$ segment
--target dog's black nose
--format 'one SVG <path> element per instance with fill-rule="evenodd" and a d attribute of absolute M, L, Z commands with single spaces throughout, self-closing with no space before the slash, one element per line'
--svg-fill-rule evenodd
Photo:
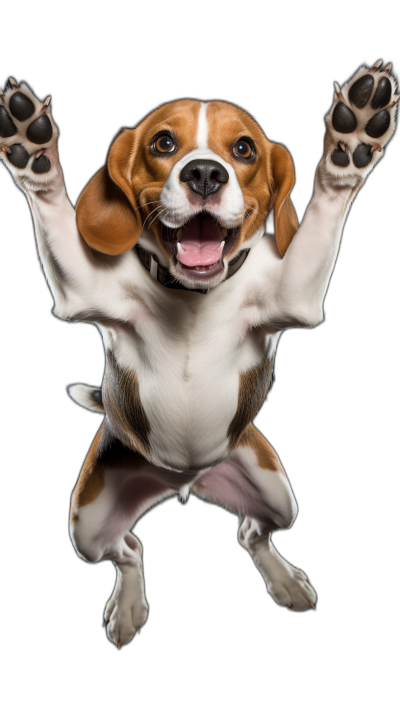
<path fill-rule="evenodd" d="M 212 160 L 200 159 L 190 161 L 182 170 L 180 174 L 180 180 L 189 184 L 190 188 L 196 193 L 200 194 L 204 200 L 210 195 L 219 191 L 221 185 L 227 183 L 229 179 L 228 171 L 219 163 Z"/>

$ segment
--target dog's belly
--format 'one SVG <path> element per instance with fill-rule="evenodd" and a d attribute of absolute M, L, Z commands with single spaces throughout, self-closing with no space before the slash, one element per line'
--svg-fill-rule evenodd
<path fill-rule="evenodd" d="M 245 338 L 229 324 L 213 324 L 203 319 L 194 330 L 192 322 L 187 330 L 169 332 L 163 325 L 147 323 L 141 335 L 125 326 L 112 330 L 112 339 L 105 339 L 107 363 L 103 389 L 103 402 L 112 427 L 117 436 L 129 446 L 140 451 L 154 464 L 175 470 L 198 472 L 226 458 L 248 422 L 253 419 L 266 395 L 272 370 L 275 342 L 259 331 L 249 332 Z M 243 375 L 253 374 L 247 386 L 251 393 L 243 394 Z"/>
<path fill-rule="evenodd" d="M 187 376 L 184 364 L 181 377 L 177 374 L 159 374 L 157 378 L 140 380 L 140 393 L 142 402 L 150 423 L 150 443 L 152 460 L 171 469 L 198 471 L 224 459 L 229 454 L 229 440 L 228 431 L 237 409 L 238 397 L 238 377 L 237 370 L 229 369 L 210 372 L 206 363 L 202 369 L 196 370 Z"/>

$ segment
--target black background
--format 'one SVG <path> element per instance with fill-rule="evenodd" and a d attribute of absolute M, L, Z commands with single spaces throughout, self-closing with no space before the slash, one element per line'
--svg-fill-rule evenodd
<path fill-rule="evenodd" d="M 104 606 L 114 587 L 114 567 L 109 561 L 92 566 L 77 557 L 68 535 L 69 498 L 102 418 L 75 405 L 67 395 L 66 386 L 78 382 L 100 386 L 104 369 L 103 344 L 94 325 L 62 322 L 52 315 L 53 299 L 40 269 L 28 204 L 2 166 L 0 170 L 3 259 L 3 451 L 7 465 L 3 472 L 6 539 L 3 566 L 6 580 L 3 635 L 13 664 L 23 660 L 34 675 L 38 672 L 67 691 L 75 673 L 86 682 L 102 690 L 130 673 L 130 683 L 154 702 L 160 688 L 164 693 L 186 681 L 198 697 L 226 698 L 243 690 L 254 705 L 260 688 L 272 689 L 277 673 L 286 677 L 287 686 L 279 695 L 284 703 L 296 675 L 298 696 L 309 698 L 326 676 L 329 686 L 324 695 L 335 696 L 349 680 L 351 697 L 357 697 L 359 675 L 379 665 L 394 606 L 391 514 L 394 486 L 397 402 L 396 359 L 398 190 L 395 180 L 399 140 L 395 136 L 355 201 L 345 226 L 341 249 L 325 302 L 325 322 L 312 330 L 290 330 L 283 334 L 277 352 L 272 389 L 255 422 L 277 451 L 288 474 L 300 508 L 292 529 L 274 535 L 274 543 L 283 557 L 306 572 L 319 595 L 316 612 L 292 613 L 274 603 L 249 555 L 237 542 L 238 518 L 191 495 L 185 506 L 175 499 L 160 504 L 141 519 L 134 530 L 144 546 L 144 568 L 149 617 L 141 633 L 119 653 L 101 628 Z M 313 32 L 289 41 L 286 27 L 266 27 L 267 11 L 246 36 L 232 34 L 222 43 L 215 28 L 209 38 L 185 30 L 172 42 L 170 26 L 155 36 L 153 21 L 147 23 L 139 46 L 127 26 L 119 37 L 114 23 L 86 34 L 77 29 L 67 38 L 52 33 L 50 52 L 12 51 L 3 56 L 1 82 L 4 89 L 8 74 L 29 84 L 40 99 L 52 95 L 53 116 L 60 130 L 59 153 L 68 193 L 73 205 L 89 179 L 104 165 L 109 147 L 121 127 L 133 127 L 161 103 L 187 97 L 205 100 L 220 99 L 240 106 L 253 116 L 270 140 L 286 145 L 297 169 L 292 198 L 300 221 L 311 198 L 315 171 L 323 152 L 324 119 L 333 99 L 333 81 L 344 83 L 363 62 L 369 67 L 379 58 L 392 62 L 396 44 L 370 40 L 357 50 L 339 46 L 330 33 L 317 42 Z"/>

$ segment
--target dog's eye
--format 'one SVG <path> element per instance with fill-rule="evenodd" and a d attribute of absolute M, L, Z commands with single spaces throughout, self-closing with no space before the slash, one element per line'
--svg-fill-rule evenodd
<path fill-rule="evenodd" d="M 158 153 L 163 154 L 170 153 L 174 151 L 176 147 L 175 143 L 172 137 L 168 134 L 161 134 L 154 140 L 153 145 L 154 150 Z"/>
<path fill-rule="evenodd" d="M 240 138 L 236 143 L 233 149 L 233 153 L 238 157 L 244 159 L 248 159 L 252 158 L 255 154 L 254 145 L 249 140 L 245 138 Z"/>

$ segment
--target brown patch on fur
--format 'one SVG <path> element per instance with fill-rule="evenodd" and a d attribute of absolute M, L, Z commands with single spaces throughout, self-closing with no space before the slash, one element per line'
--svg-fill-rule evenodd
<path fill-rule="evenodd" d="M 122 368 L 118 363 L 113 353 L 108 352 L 106 359 L 106 369 L 102 387 L 103 404 L 113 432 L 119 440 L 145 457 L 149 456 L 149 441 L 150 425 L 140 399 L 139 386 L 135 372 Z"/>
<path fill-rule="evenodd" d="M 228 435 L 231 450 L 236 447 L 246 427 L 254 418 L 260 409 L 266 397 L 272 378 L 274 363 L 274 359 L 265 355 L 262 360 L 258 365 L 239 375 L 239 383 L 238 406 L 236 413 L 228 428 Z"/>
<path fill-rule="evenodd" d="M 208 145 L 217 154 L 233 166 L 243 193 L 246 215 L 240 235 L 240 243 L 251 237 L 264 223 L 269 212 L 274 206 L 275 222 L 275 236 L 279 252 L 283 256 L 298 229 L 297 216 L 289 195 L 294 185 L 294 167 L 290 154 L 284 146 L 270 142 L 255 120 L 242 109 L 226 102 L 214 101 L 207 105 L 208 137 Z M 236 160 L 232 154 L 232 150 L 237 140 L 244 136 L 251 138 L 254 142 L 256 149 L 255 161 Z"/>
<path fill-rule="evenodd" d="M 139 469 L 147 462 L 141 455 L 127 448 L 112 435 L 109 423 L 106 418 L 103 422 L 93 441 L 81 470 L 78 480 L 71 497 L 71 521 L 76 523 L 79 518 L 78 510 L 96 500 L 104 486 L 106 468 L 128 468 L 132 470 Z"/>
<path fill-rule="evenodd" d="M 277 454 L 269 442 L 253 424 L 249 424 L 245 430 L 237 446 L 248 446 L 253 450 L 257 457 L 258 464 L 261 468 L 273 471 L 277 471 L 286 475 L 283 467 Z"/>
<path fill-rule="evenodd" d="M 133 247 L 140 235 L 144 221 L 157 206 L 165 182 L 174 164 L 195 148 L 200 101 L 187 99 L 174 101 L 163 105 L 144 118 L 134 129 L 123 129 L 113 142 L 110 148 L 106 164 L 89 182 L 79 197 L 76 208 L 78 228 L 89 245 L 99 251 L 113 255 L 122 253 Z M 164 130 L 172 133 L 177 142 L 177 151 L 170 156 L 155 156 L 150 152 L 151 140 L 155 134 Z M 153 227 L 160 246 L 169 258 L 168 252 L 161 237 L 160 228 L 155 223 Z"/>
<path fill-rule="evenodd" d="M 274 189 L 274 213 L 275 237 L 278 249 L 281 255 L 284 256 L 291 242 L 299 227 L 296 211 L 290 197 L 290 193 L 294 185 L 295 180 L 294 165 L 290 154 L 284 146 L 277 144 L 272 144 L 271 161 L 273 173 Z"/>
<path fill-rule="evenodd" d="M 72 494 L 71 505 L 71 517 L 72 521 L 78 521 L 77 510 L 81 507 L 87 505 L 96 499 L 102 490 L 104 485 L 104 477 L 103 470 L 98 467 L 97 460 L 98 449 L 103 430 L 103 423 L 93 441 L 81 470 L 78 481 Z"/>

